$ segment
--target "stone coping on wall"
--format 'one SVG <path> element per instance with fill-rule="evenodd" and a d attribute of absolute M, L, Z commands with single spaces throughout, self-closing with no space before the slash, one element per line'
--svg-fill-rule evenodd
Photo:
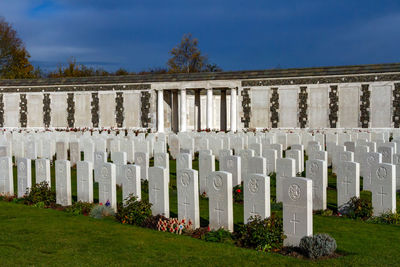
<path fill-rule="evenodd" d="M 126 84 L 130 83 L 134 84 L 129 86 L 138 86 L 142 89 L 150 89 L 150 84 L 139 84 L 143 83 L 193 81 L 220 80 L 244 80 L 265 79 L 274 79 L 291 78 L 308 77 L 341 76 L 357 75 L 355 79 L 349 79 L 348 83 L 353 80 L 364 79 L 362 82 L 366 82 L 365 78 L 360 78 L 367 74 L 392 74 L 377 78 L 380 80 L 395 79 L 399 80 L 400 74 L 400 63 L 391 63 L 387 64 L 377 64 L 361 65 L 341 66 L 323 67 L 301 68 L 260 70 L 248 71 L 215 72 L 211 73 L 194 73 L 162 74 L 131 75 L 121 76 L 109 76 L 66 78 L 28 79 L 5 80 L 7 79 L 0 80 L 0 87 L 15 87 L 22 86 L 26 87 L 43 86 L 81 85 L 118 84 Z M 254 81 L 242 81 L 242 86 L 262 86 L 263 81 L 256 80 Z M 330 77 L 334 80 L 326 80 L 326 82 L 344 82 L 345 77 Z M 272 83 L 268 80 L 264 85 L 278 85 L 283 83 L 279 82 Z M 296 83 L 301 82 L 302 84 L 313 83 L 306 80 L 301 80 L 297 79 Z M 72 91 L 85 89 L 85 87 L 73 88 L 75 87 L 68 87 Z M 376 75 L 372 75 L 367 80 L 375 81 Z M 324 83 L 325 79 L 317 78 Z M 88 91 L 93 90 L 88 85 Z M 46 87 L 47 92 L 52 87 Z M 40 91 L 44 88 L 36 88 Z M 56 91 L 60 89 L 54 87 Z"/>
<path fill-rule="evenodd" d="M 151 89 L 151 84 L 144 84 L 122 85 L 102 85 L 80 86 L 57 86 L 35 87 L 1 87 L 1 79 L 0 81 L 0 93 L 36 93 L 47 92 L 45 93 L 52 92 L 82 92 L 105 91 L 119 91 L 142 90 L 147 90 Z"/>

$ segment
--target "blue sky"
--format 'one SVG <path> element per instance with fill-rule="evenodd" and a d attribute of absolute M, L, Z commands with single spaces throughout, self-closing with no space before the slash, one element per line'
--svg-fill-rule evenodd
<path fill-rule="evenodd" d="M 199 46 L 203 53 L 207 54 L 210 60 L 226 70 L 239 70 L 322 66 L 400 62 L 400 1 L 338 0 L 298 1 L 206 0 L 195 1 L 187 0 L 150 0 L 136 1 L 120 0 L 116 1 L 94 0 L 0 0 L 0 15 L 13 25 L 25 43 L 33 62 L 45 68 L 51 68 L 66 62 L 72 56 L 79 62 L 110 70 L 122 67 L 132 71 L 139 71 L 154 67 L 164 67 L 169 57 L 169 52 L 180 40 L 184 33 L 190 33 L 199 39 Z"/>

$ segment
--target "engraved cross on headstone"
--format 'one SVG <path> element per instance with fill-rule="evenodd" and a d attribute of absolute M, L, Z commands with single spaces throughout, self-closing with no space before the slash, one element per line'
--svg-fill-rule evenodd
<path fill-rule="evenodd" d="M 218 213 L 218 223 L 220 226 L 221 222 L 221 214 L 224 210 L 219 207 L 219 202 L 217 202 L 217 206 L 214 210 Z"/>
<path fill-rule="evenodd" d="M 383 200 L 385 195 L 387 195 L 387 193 L 384 193 L 383 187 L 382 185 L 380 193 L 378 190 L 377 196 L 378 194 L 381 198 L 381 204 L 383 207 Z"/>
<path fill-rule="evenodd" d="M 157 192 L 161 190 L 162 189 L 157 188 L 156 185 L 155 183 L 152 189 L 154 192 L 154 204 L 158 203 L 157 202 Z"/>
<path fill-rule="evenodd" d="M 301 222 L 297 219 L 296 218 L 296 213 L 293 214 L 293 219 L 290 220 L 290 223 L 293 223 L 293 233 L 295 236 L 296 232 L 296 223 L 300 223 Z"/>
<path fill-rule="evenodd" d="M 184 216 L 186 219 L 187 213 L 187 208 L 190 204 L 187 200 L 187 195 L 185 195 L 185 199 L 183 203 L 184 207 L 185 207 L 184 212 Z"/>
<path fill-rule="evenodd" d="M 254 217 L 259 215 L 259 214 L 255 209 L 255 204 L 253 204 L 252 207 L 252 212 L 251 210 L 249 214 L 251 215 L 249 216 L 254 216 Z"/>
<path fill-rule="evenodd" d="M 344 194 L 348 195 L 348 191 L 349 191 L 348 187 L 351 183 L 349 180 L 347 175 L 345 175 L 344 180 L 343 179 L 342 184 L 346 185 L 345 186 L 345 190 L 346 188 L 345 192 L 347 192 Z"/>

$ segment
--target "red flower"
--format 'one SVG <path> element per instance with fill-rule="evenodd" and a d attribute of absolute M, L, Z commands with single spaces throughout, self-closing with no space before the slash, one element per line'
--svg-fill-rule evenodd
<path fill-rule="evenodd" d="M 241 193 L 241 189 L 237 189 L 236 191 L 237 193 Z"/>
<path fill-rule="evenodd" d="M 102 206 L 103 204 L 102 203 L 98 204 Z"/>

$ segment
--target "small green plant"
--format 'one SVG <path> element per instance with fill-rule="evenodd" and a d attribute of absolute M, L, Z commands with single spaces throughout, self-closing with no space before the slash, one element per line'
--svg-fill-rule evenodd
<path fill-rule="evenodd" d="M 373 212 L 373 208 L 370 200 L 358 198 L 356 197 L 352 197 L 349 201 L 349 202 L 339 208 L 339 213 L 343 214 L 345 216 L 350 218 L 357 219 L 366 220 L 372 217 Z"/>
<path fill-rule="evenodd" d="M 250 248 L 262 251 L 276 251 L 280 250 L 283 246 L 283 241 L 285 237 L 283 230 L 283 220 L 274 213 L 268 218 L 263 219 L 259 216 L 253 217 L 250 218 L 249 222 L 241 227 L 237 234 L 238 236 L 237 241 L 238 245 L 243 247 Z"/>
<path fill-rule="evenodd" d="M 299 246 L 301 250 L 306 256 L 310 258 L 315 259 L 325 256 L 329 256 L 333 254 L 337 247 L 336 240 L 329 235 L 327 234 L 317 234 L 313 236 L 306 236 L 301 239 L 300 242 Z"/>
<path fill-rule="evenodd" d="M 318 215 L 327 216 L 325 217 L 331 216 L 333 215 L 333 211 L 329 209 L 324 209 L 326 210 L 320 210 L 316 211 L 315 215 L 316 214 Z"/>
<path fill-rule="evenodd" d="M 368 222 L 383 224 L 390 224 L 399 225 L 400 223 L 400 214 L 398 213 L 397 213 L 388 212 L 384 213 L 379 216 L 373 217 L 368 220 Z"/>
<path fill-rule="evenodd" d="M 81 215 L 81 214 L 86 216 L 89 215 L 95 204 L 91 203 L 78 201 L 78 202 L 73 203 L 73 205 L 66 207 L 65 211 L 74 215 Z"/>
<path fill-rule="evenodd" d="M 233 199 L 235 203 L 243 203 L 243 197 L 244 199 L 243 192 L 243 187 L 242 185 L 238 185 L 233 188 Z"/>
<path fill-rule="evenodd" d="M 91 211 L 89 216 L 97 219 L 101 219 L 105 217 L 111 216 L 115 216 L 115 212 L 114 211 L 111 207 L 109 202 L 107 200 L 107 202 L 104 206 L 101 202 L 99 205 L 95 205 Z"/>
<path fill-rule="evenodd" d="M 228 231 L 222 228 L 219 229 L 215 231 L 210 231 L 205 234 L 204 239 L 205 241 L 210 242 L 229 243 L 233 242 L 232 241 L 232 234 Z"/>
<path fill-rule="evenodd" d="M 39 202 L 43 202 L 45 207 L 50 207 L 50 206 L 55 204 L 56 202 L 56 195 L 55 191 L 51 189 L 47 182 L 41 182 L 41 183 L 33 185 L 30 189 L 29 191 L 28 189 L 24 198 L 26 204 L 33 205 L 39 203 Z"/>
<path fill-rule="evenodd" d="M 33 204 L 33 207 L 40 208 L 45 208 L 45 206 L 44 202 L 38 202 L 35 204 Z"/>
<path fill-rule="evenodd" d="M 132 194 L 126 198 L 125 203 L 118 206 L 118 211 L 116 215 L 117 220 L 124 224 L 131 224 L 140 226 L 144 225 L 146 219 L 152 215 L 151 210 L 151 204 L 146 200 L 138 200 L 137 197 Z"/>

